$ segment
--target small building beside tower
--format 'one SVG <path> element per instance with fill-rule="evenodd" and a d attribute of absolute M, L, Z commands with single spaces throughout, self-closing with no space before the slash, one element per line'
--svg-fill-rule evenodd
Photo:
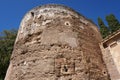
<path fill-rule="evenodd" d="M 102 52 L 104 61 L 106 65 L 111 78 L 111 80 L 120 80 L 120 30 L 117 30 L 117 31 L 110 35 L 104 39 L 102 41 L 100 44 L 100 45 Z"/>

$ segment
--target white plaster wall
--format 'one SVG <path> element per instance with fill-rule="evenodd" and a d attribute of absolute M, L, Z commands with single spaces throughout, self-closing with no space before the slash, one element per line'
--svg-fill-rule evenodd
<path fill-rule="evenodd" d="M 117 42 L 117 45 L 113 47 L 109 47 L 110 51 L 114 61 L 118 71 L 120 74 L 120 42 Z"/>

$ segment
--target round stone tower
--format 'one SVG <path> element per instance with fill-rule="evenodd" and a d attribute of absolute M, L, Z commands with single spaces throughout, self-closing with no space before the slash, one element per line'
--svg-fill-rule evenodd
<path fill-rule="evenodd" d="M 101 52 L 98 44 L 101 40 L 101 37 L 99 32 L 98 29 L 95 24 L 94 24 L 83 16 L 71 9 L 67 7 L 59 5 L 55 5 L 51 4 L 52 5 L 46 5 L 38 7 L 35 8 L 29 11 L 24 17 L 20 25 L 20 30 L 19 28 L 18 34 L 14 47 L 13 54 L 12 54 L 10 63 L 6 76 L 5 80 L 109 80 L 107 70 L 103 61 L 102 58 Z"/>

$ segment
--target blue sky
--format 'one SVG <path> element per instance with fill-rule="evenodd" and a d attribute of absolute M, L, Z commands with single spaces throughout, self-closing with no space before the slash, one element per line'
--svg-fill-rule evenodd
<path fill-rule="evenodd" d="M 120 19 L 120 0 L 0 0 L 0 31 L 6 30 L 13 29 L 13 28 L 18 29 L 20 23 L 22 19 L 25 14 L 26 13 L 33 8 L 40 5 L 52 3 L 61 4 L 68 6 L 72 8 L 81 14 L 88 18 L 92 20 L 97 24 L 97 20 L 98 16 L 102 18 L 105 22 L 105 16 L 110 14 L 112 13 L 116 16 L 119 21 Z"/>

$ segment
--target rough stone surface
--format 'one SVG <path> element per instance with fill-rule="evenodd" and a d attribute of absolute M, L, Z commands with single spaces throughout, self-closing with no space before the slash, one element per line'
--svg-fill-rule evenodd
<path fill-rule="evenodd" d="M 101 40 L 101 37 L 97 28 L 94 24 L 84 17 L 73 10 L 69 8 L 59 5 L 47 5 L 39 7 L 33 9 L 26 14 L 21 23 L 17 38 L 15 44 L 13 53 L 11 59 L 10 66 L 9 66 L 5 80 L 109 80 L 108 74 L 104 63 L 102 59 L 102 55 L 98 44 Z"/>
<path fill-rule="evenodd" d="M 100 45 L 102 52 L 103 56 L 103 60 L 105 61 L 108 71 L 108 72 L 110 75 L 111 80 L 120 80 L 120 30 L 117 31 L 110 35 L 106 38 L 103 40 L 102 41 L 100 44 Z"/>

